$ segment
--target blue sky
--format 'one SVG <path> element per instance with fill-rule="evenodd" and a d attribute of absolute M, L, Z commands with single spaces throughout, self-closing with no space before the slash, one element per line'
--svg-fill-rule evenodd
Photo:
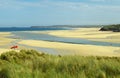
<path fill-rule="evenodd" d="M 0 26 L 25 26 L 42 25 L 91 25 L 108 24 L 116 24 L 120 23 L 120 0 L 0 0 Z"/>

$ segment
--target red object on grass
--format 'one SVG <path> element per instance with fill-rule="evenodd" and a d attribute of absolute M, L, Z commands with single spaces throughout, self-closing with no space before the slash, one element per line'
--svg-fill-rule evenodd
<path fill-rule="evenodd" d="M 17 46 L 12 46 L 11 49 L 17 49 L 19 47 Z"/>

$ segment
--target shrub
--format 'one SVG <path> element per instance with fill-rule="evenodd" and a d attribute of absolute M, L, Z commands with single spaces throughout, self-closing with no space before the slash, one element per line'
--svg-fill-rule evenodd
<path fill-rule="evenodd" d="M 99 30 L 104 31 L 111 31 L 116 32 L 120 32 L 120 24 L 116 24 L 118 25 L 112 25 L 104 26 Z"/>

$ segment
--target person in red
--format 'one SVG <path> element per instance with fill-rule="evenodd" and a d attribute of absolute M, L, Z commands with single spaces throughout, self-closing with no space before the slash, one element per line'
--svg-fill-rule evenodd
<path fill-rule="evenodd" d="M 9 49 L 17 49 L 18 48 L 17 44 L 16 46 L 13 46 Z"/>

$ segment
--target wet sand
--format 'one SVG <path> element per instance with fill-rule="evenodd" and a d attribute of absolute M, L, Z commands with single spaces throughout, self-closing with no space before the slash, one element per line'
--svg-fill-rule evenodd
<path fill-rule="evenodd" d="M 15 40 L 15 39 L 8 38 L 6 37 L 13 35 L 9 32 L 0 32 L 0 46 L 5 45 Z"/>
<path fill-rule="evenodd" d="M 0 47 L 1 47 L 3 48 L 0 48 L 0 54 L 7 51 L 11 51 L 9 50 L 11 49 L 7 48 L 1 46 L 4 46 L 10 43 L 16 39 L 7 38 L 7 37 L 13 35 L 9 32 L 0 32 Z"/>
<path fill-rule="evenodd" d="M 18 43 L 22 44 L 36 47 L 49 48 L 57 50 L 63 52 L 71 52 L 69 53 L 73 52 L 71 53 L 75 55 L 90 56 L 88 55 L 93 56 L 120 56 L 120 48 L 118 47 L 105 46 L 101 46 L 89 45 L 75 44 L 64 43 L 58 42 L 51 42 L 47 41 L 35 40 L 22 40 L 22 41 Z"/>
<path fill-rule="evenodd" d="M 53 49 L 58 52 L 66 53 L 68 52 L 72 54 L 73 55 L 91 56 L 120 56 L 120 47 L 104 46 L 89 45 L 79 44 L 64 43 L 60 42 L 53 42 L 38 40 L 23 40 L 18 43 L 18 44 L 22 44 L 24 45 L 37 47 L 44 48 L 48 48 Z M 61 37 L 80 38 L 96 41 L 111 42 L 120 43 L 120 33 L 108 31 L 99 31 L 100 28 L 78 28 L 80 29 L 70 30 L 64 30 L 48 31 L 34 31 L 30 33 L 42 33 L 56 36 Z M 3 46 L 8 44 L 15 40 L 16 39 L 5 38 L 8 36 L 13 35 L 9 32 L 0 32 L 0 40 L 1 38 L 0 42 L 0 46 Z M 5 52 L 10 50 L 9 47 L 7 48 L 0 48 L 0 53 Z M 22 46 L 22 48 L 25 48 L 25 46 Z"/>
<path fill-rule="evenodd" d="M 99 32 L 100 28 L 78 28 L 80 29 L 70 30 L 66 30 L 52 31 L 47 32 L 47 34 L 56 36 L 60 37 L 64 37 L 77 38 L 81 38 L 95 41 L 110 42 L 116 43 L 120 43 L 120 32 L 105 31 L 100 31 Z"/>

